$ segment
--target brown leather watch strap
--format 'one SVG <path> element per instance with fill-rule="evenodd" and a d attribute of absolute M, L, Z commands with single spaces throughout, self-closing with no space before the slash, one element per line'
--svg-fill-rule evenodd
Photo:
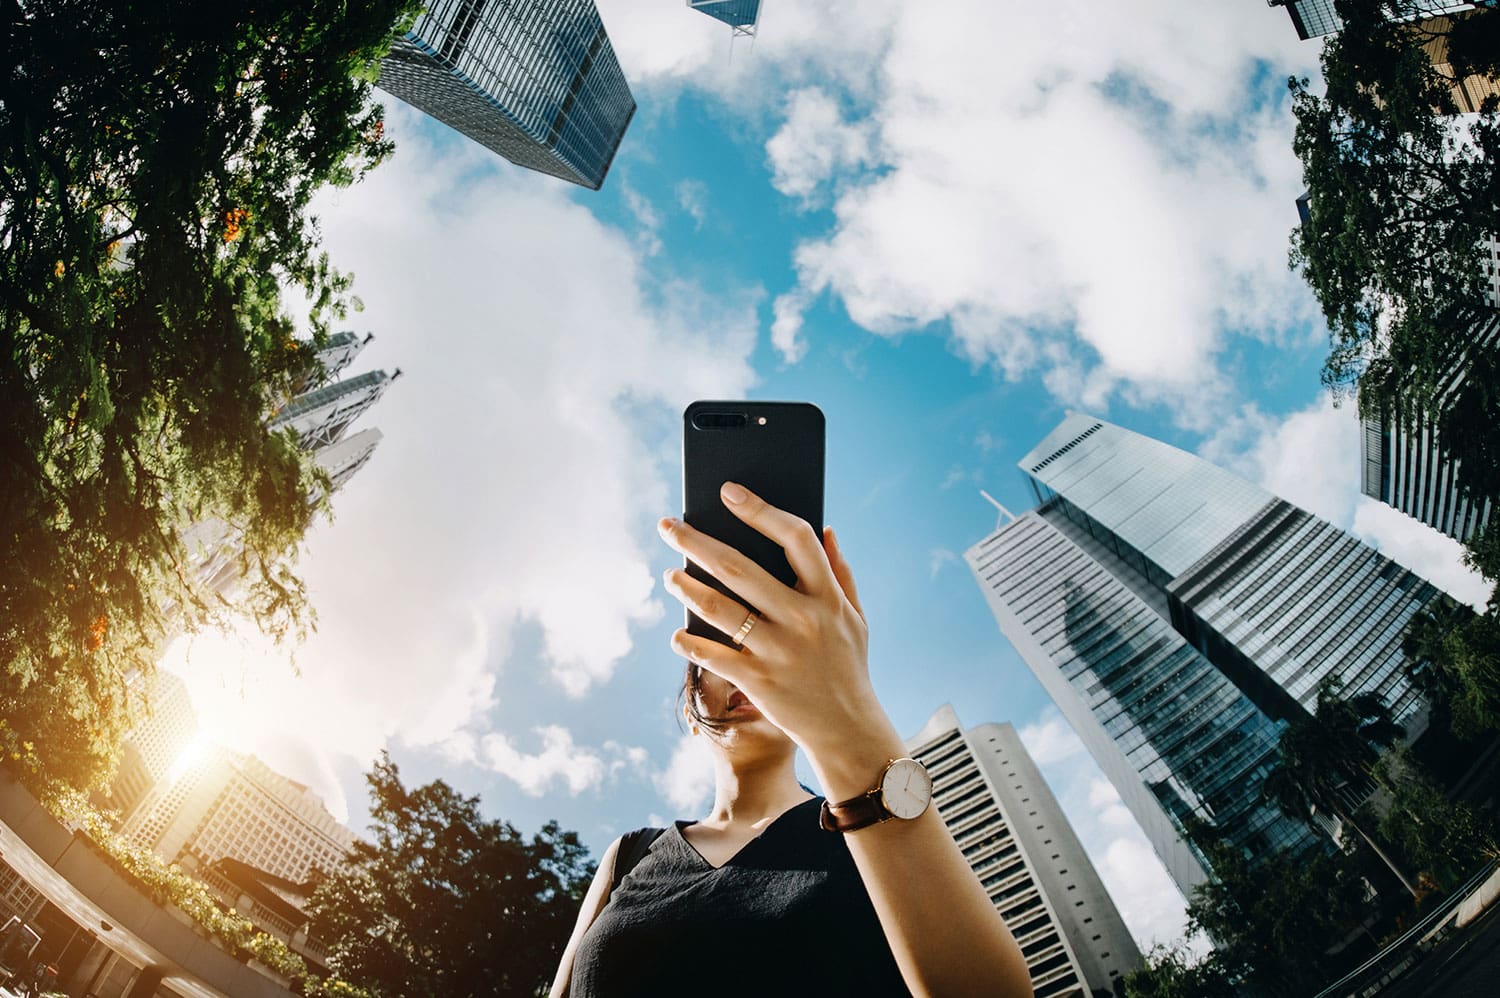
<path fill-rule="evenodd" d="M 831 804 L 825 799 L 820 810 L 820 825 L 825 831 L 845 833 L 856 830 L 884 821 L 892 816 L 881 800 L 881 791 L 878 787 L 856 797 L 836 804 Z"/>

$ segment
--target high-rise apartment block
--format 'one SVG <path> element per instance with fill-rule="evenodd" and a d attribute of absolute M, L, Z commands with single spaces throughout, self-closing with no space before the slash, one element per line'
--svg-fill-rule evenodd
<path fill-rule="evenodd" d="M 1289 718 L 1313 710 L 1322 680 L 1339 680 L 1344 694 L 1377 693 L 1414 738 L 1425 723 L 1425 707 L 1405 672 L 1400 638 L 1408 620 L 1439 595 L 1430 584 L 1329 524 L 1201 458 L 1085 415 L 1071 414 L 1020 462 L 1038 496 L 1038 508 L 1002 526 L 966 554 L 1001 628 L 1077 732 L 1140 824 L 1185 896 L 1205 875 L 1202 858 L 1182 834 L 1190 820 L 1204 820 L 1254 857 L 1304 848 L 1315 840 L 1312 831 L 1261 800 L 1261 783 L 1274 763 L 1280 732 Z"/>
<path fill-rule="evenodd" d="M 1022 949 L 1037 998 L 1117 993 L 1118 982 L 1142 963 L 1140 952 L 1070 825 L 1011 724 L 985 724 L 964 733 L 953 707 L 944 705 L 907 744 L 908 751 L 928 768 L 934 781 L 934 805 Z"/>
<path fill-rule="evenodd" d="M 377 85 L 516 164 L 596 190 L 600 188 L 636 107 L 593 0 L 431 0 L 406 34 L 397 39 L 382 65 Z"/>
<path fill-rule="evenodd" d="M 320 798 L 306 786 L 277 773 L 256 758 L 213 745 L 173 781 L 158 783 L 148 798 L 122 828 L 123 836 L 169 861 L 204 867 L 229 858 L 293 883 L 305 882 L 314 870 L 331 871 L 340 867 L 356 836 L 329 814 Z"/>

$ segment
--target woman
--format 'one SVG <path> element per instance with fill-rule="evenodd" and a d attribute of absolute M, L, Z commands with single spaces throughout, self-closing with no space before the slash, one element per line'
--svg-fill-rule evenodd
<path fill-rule="evenodd" d="M 690 993 L 868 995 L 1032 995 L 1022 954 L 935 811 L 925 805 L 921 784 L 900 738 L 877 700 L 868 677 L 866 624 L 851 573 L 829 528 L 820 539 L 808 523 L 763 501 L 735 483 L 725 483 L 720 496 L 732 513 L 783 547 L 799 583 L 787 588 L 739 552 L 671 517 L 658 524 L 664 541 L 732 589 L 744 602 L 729 599 L 677 568 L 666 572 L 666 586 L 686 607 L 737 641 L 731 646 L 676 631 L 672 649 L 689 660 L 685 711 L 694 732 L 707 736 L 714 760 L 717 793 L 708 818 L 674 823 L 614 888 L 619 839 L 606 850 L 553 983 L 552 998 Z M 809 794 L 796 780 L 793 757 L 801 746 L 828 797 L 826 802 Z"/>

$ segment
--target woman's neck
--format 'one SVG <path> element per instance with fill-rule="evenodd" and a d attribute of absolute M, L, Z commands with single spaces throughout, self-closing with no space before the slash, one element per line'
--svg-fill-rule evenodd
<path fill-rule="evenodd" d="M 718 825 L 754 824 L 774 818 L 809 797 L 796 778 L 793 753 L 755 760 L 736 760 L 715 752 L 715 801 L 706 822 Z"/>

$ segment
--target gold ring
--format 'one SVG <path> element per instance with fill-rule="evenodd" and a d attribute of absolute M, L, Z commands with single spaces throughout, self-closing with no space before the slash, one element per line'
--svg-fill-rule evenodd
<path fill-rule="evenodd" d="M 745 620 L 731 640 L 731 644 L 737 649 L 742 648 L 744 641 L 748 636 L 758 620 L 759 616 L 756 612 L 752 610 L 748 614 Z"/>

